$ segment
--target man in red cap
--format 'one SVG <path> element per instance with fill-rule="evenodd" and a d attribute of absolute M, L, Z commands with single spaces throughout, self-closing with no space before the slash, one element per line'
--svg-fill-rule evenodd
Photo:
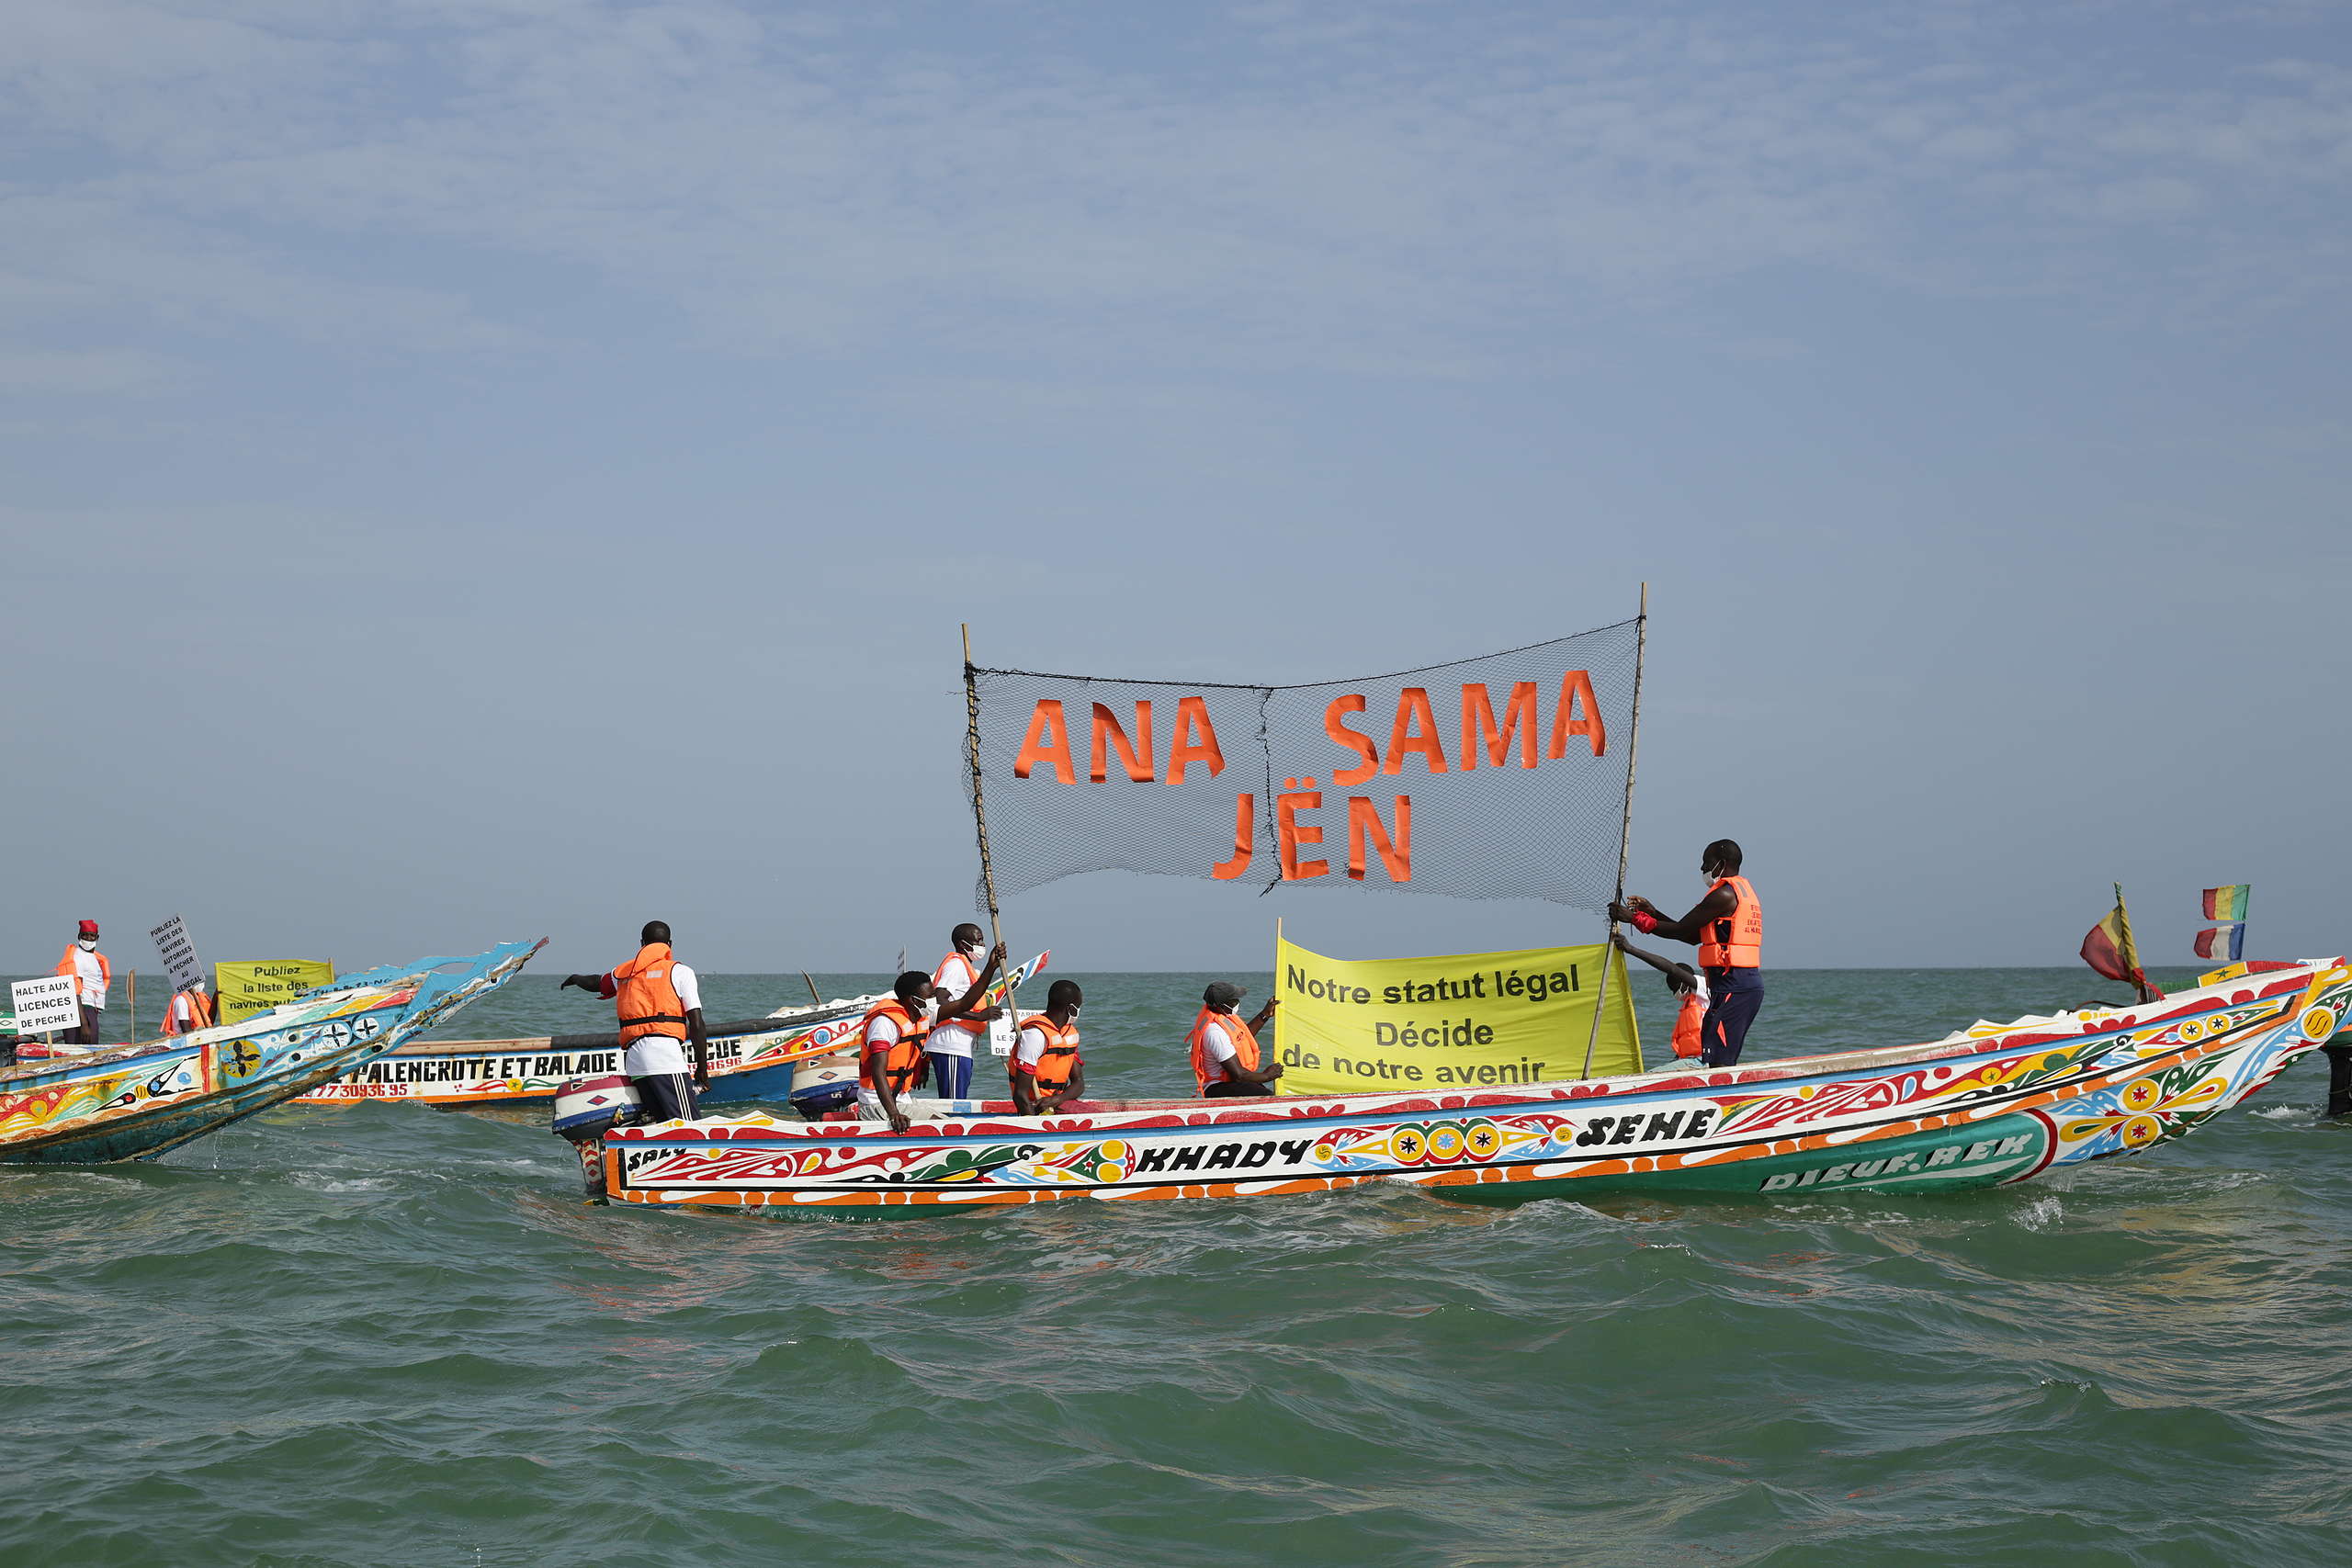
<path fill-rule="evenodd" d="M 110 959 L 97 950 L 99 930 L 96 920 L 82 919 L 74 943 L 67 948 L 53 973 L 58 976 L 70 976 L 75 978 L 81 1021 L 77 1029 L 66 1032 L 68 1043 L 93 1045 L 99 1043 L 111 976 Z"/>

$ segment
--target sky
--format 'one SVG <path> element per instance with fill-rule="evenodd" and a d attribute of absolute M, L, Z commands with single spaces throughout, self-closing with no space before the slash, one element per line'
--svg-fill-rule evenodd
<path fill-rule="evenodd" d="M 2352 948 L 2333 896 L 2348 772 L 2342 603 L 2352 578 L 2352 19 L 2342 4 L 1907 0 L 1903 4 L 1097 4 L 1041 0 L 797 7 L 707 0 L 9 0 L 0 57 L 0 730 L 7 741 L 0 971 L 45 971 L 80 917 L 99 918 L 119 966 L 157 967 L 146 928 L 181 913 L 206 959 L 320 956 L 350 967 L 546 935 L 554 974 L 616 963 L 651 917 L 705 969 L 865 971 L 932 959 L 971 904 L 976 856 L 960 791 L 960 623 L 982 664 L 1201 681 L 1306 682 L 1466 657 L 1624 619 L 1646 581 L 1652 611 L 1630 886 L 1674 908 L 1699 896 L 1698 848 L 1734 836 L 1766 906 L 1768 965 L 2064 964 L 2121 881 L 2152 960 L 2187 964 L 2199 887 L 2250 881 L 2252 951 L 2301 957 Z M 1273 922 L 1323 953 L 1372 957 L 1597 941 L 1597 917 L 1544 903 L 1227 886 L 1106 871 L 1009 899 L 1006 936 L 1070 970 L 1269 968 Z"/>

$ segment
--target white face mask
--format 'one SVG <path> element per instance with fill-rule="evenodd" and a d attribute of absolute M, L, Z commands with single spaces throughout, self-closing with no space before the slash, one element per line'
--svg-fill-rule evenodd
<path fill-rule="evenodd" d="M 76 944 L 84 951 L 94 951 L 97 945 L 97 938 L 79 938 Z"/>
<path fill-rule="evenodd" d="M 981 952 L 982 942 L 977 939 L 958 943 L 958 951 L 967 957 L 975 957 Z"/>
<path fill-rule="evenodd" d="M 1081 1006 L 1074 1005 L 1069 1010 L 1069 1018 L 1072 1022 L 1076 1021 L 1081 1010 Z"/>

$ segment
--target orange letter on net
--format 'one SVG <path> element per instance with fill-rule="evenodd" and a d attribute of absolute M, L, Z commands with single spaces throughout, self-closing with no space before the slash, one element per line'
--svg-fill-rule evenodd
<path fill-rule="evenodd" d="M 1347 875 L 1360 881 L 1365 877 L 1367 840 L 1378 854 L 1391 882 L 1401 883 L 1410 881 L 1411 797 L 1400 795 L 1395 797 L 1396 828 L 1393 842 L 1372 799 L 1354 795 L 1349 798 L 1349 852 Z"/>
<path fill-rule="evenodd" d="M 1322 827 L 1297 822 L 1296 811 L 1320 809 L 1323 798 L 1319 791 L 1307 790 L 1276 795 L 1277 841 L 1283 881 L 1308 880 L 1328 874 L 1330 868 L 1328 860 L 1301 861 L 1298 857 L 1299 847 L 1320 844 L 1325 834 Z"/>
<path fill-rule="evenodd" d="M 1013 770 L 1015 778 L 1028 778 L 1037 763 L 1051 761 L 1057 781 L 1074 784 L 1077 780 L 1062 702 L 1055 699 L 1040 699 L 1033 711 L 1033 717 Z"/>
<path fill-rule="evenodd" d="M 1540 689 L 1534 682 L 1514 683 L 1500 727 L 1497 728 L 1488 688 L 1483 683 L 1463 685 L 1462 732 L 1462 767 L 1465 772 L 1476 768 L 1478 751 L 1483 744 L 1494 767 L 1503 767 L 1515 736 L 1519 745 L 1521 767 L 1532 769 L 1537 765 Z"/>
<path fill-rule="evenodd" d="M 1335 786 L 1347 787 L 1363 783 L 1378 773 L 1379 760 L 1377 750 L 1370 739 L 1347 728 L 1343 721 L 1345 716 L 1363 712 L 1367 704 L 1361 694 L 1350 694 L 1335 698 L 1327 707 L 1325 718 L 1326 734 L 1334 744 L 1354 752 L 1362 759 L 1361 765 L 1335 770 L 1331 777 Z"/>
<path fill-rule="evenodd" d="M 1184 783 L 1189 765 L 1205 761 L 1209 777 L 1213 778 L 1222 772 L 1226 764 L 1204 699 L 1196 695 L 1180 698 L 1170 755 L 1167 783 L 1173 786 Z"/>
<path fill-rule="evenodd" d="M 1569 670 L 1564 675 L 1546 755 L 1550 759 L 1564 758 L 1567 738 L 1575 734 L 1587 737 L 1593 756 L 1604 755 L 1606 747 L 1605 726 L 1589 676 L 1585 670 Z"/>
<path fill-rule="evenodd" d="M 1131 782 L 1152 782 L 1155 778 L 1151 704 L 1148 699 L 1136 704 L 1136 740 L 1132 746 L 1113 712 L 1102 703 L 1092 704 L 1091 766 L 1090 776 L 1092 782 L 1106 782 L 1107 750 L 1114 749 Z"/>
<path fill-rule="evenodd" d="M 1429 695 L 1424 688 L 1408 687 L 1401 691 L 1383 772 L 1391 774 L 1402 773 L 1402 759 L 1408 752 L 1422 755 L 1431 773 L 1445 773 L 1448 770 Z"/>
<path fill-rule="evenodd" d="M 1238 796 L 1235 854 L 1230 860 L 1212 866 L 1212 874 L 1215 879 L 1227 880 L 1238 878 L 1247 871 L 1254 853 L 1254 794 L 1242 794 Z"/>

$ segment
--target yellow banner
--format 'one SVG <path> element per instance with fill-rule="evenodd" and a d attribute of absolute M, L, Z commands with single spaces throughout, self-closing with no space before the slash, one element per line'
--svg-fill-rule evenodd
<path fill-rule="evenodd" d="M 1278 940 L 1275 1049 L 1286 1071 L 1276 1082 L 1284 1095 L 1329 1095 L 1393 1090 L 1455 1091 L 1641 1072 L 1643 1066 L 1623 958 L 1600 945 L 1374 961 L 1338 961 Z M 1604 953 L 1613 959 L 1602 1022 L 1588 1070 L 1586 1063 Z"/>
<path fill-rule="evenodd" d="M 215 993 L 219 1003 L 218 1021 L 224 1023 L 237 1021 L 289 1000 L 310 989 L 327 984 L 335 976 L 333 964 L 313 959 L 222 963 L 213 964 Z"/>

